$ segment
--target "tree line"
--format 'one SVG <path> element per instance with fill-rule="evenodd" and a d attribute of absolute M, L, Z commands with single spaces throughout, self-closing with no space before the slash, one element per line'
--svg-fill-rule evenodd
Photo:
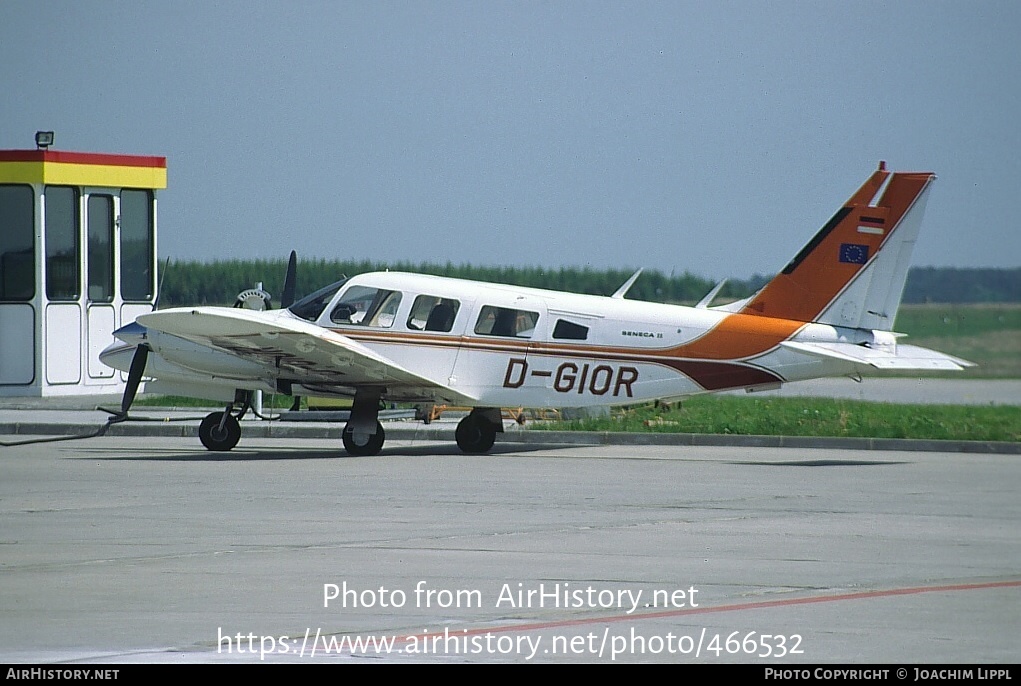
<path fill-rule="evenodd" d="M 464 264 L 424 264 L 329 260 L 299 260 L 296 281 L 298 298 L 342 278 L 372 271 L 403 271 L 596 295 L 611 295 L 632 275 L 630 271 L 615 269 L 476 266 Z M 172 262 L 163 270 L 160 297 L 160 307 L 202 304 L 231 305 L 238 293 L 260 282 L 278 304 L 286 269 L 286 259 L 273 260 L 241 260 L 206 262 L 188 261 Z M 986 303 L 1021 302 L 1021 269 L 961 269 L 941 267 L 916 267 L 909 271 L 904 297 L 906 303 Z M 687 272 L 667 275 L 657 270 L 645 270 L 628 292 L 629 299 L 690 304 L 697 302 L 715 285 L 713 281 Z M 750 296 L 772 277 L 758 274 L 747 279 L 729 279 L 714 302 L 718 303 Z"/>
<path fill-rule="evenodd" d="M 1007 269 L 976 268 L 962 269 L 928 267 L 917 267 L 910 270 L 904 293 L 904 302 L 913 303 L 939 303 L 956 304 L 979 303 L 1014 303 L 1021 302 L 1021 268 Z"/>

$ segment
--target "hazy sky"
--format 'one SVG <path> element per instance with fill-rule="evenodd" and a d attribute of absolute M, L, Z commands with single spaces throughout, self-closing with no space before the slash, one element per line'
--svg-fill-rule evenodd
<path fill-rule="evenodd" d="M 283 257 L 292 247 L 308 257 L 549 266 L 648 267 L 718 278 L 778 271 L 884 158 L 892 169 L 935 171 L 938 175 L 914 258 L 915 265 L 1021 267 L 1021 232 L 1010 204 L 1021 188 L 1021 2 L 838 2 L 834 1 L 724 2 L 147 2 L 3 0 L 0 9 L 0 149 L 32 148 L 36 129 L 55 129 L 56 149 L 158 155 L 168 158 L 169 189 L 160 193 L 160 255 L 177 259 Z"/>

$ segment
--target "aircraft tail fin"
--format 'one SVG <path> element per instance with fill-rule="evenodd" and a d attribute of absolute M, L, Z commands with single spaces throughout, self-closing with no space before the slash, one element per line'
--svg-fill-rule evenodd
<path fill-rule="evenodd" d="M 741 307 L 740 312 L 744 314 L 822 323 L 836 326 L 890 331 L 903 293 L 912 251 L 919 231 L 928 191 L 935 175 L 929 172 L 889 172 L 882 161 L 879 167 L 781 272 Z"/>

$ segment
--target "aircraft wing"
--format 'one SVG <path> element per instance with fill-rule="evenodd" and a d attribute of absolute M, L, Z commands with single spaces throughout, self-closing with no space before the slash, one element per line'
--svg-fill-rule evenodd
<path fill-rule="evenodd" d="M 909 345 L 897 345 L 895 352 L 848 343 L 815 343 L 786 341 L 781 346 L 820 357 L 836 359 L 874 367 L 880 369 L 925 370 L 959 370 L 976 365 L 971 362 L 922 347 Z"/>
<path fill-rule="evenodd" d="M 450 404 L 472 405 L 477 399 L 409 370 L 375 351 L 339 333 L 290 316 L 283 310 L 267 312 L 217 307 L 196 307 L 163 310 L 139 316 L 136 321 L 143 326 L 259 364 L 266 370 L 266 377 L 311 387 L 336 388 L 376 387 L 386 389 L 387 394 L 396 398 L 427 398 Z"/>

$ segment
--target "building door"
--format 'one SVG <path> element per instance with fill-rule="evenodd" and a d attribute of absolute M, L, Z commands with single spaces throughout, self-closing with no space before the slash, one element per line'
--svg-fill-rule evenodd
<path fill-rule="evenodd" d="M 117 327 L 114 299 L 115 231 L 115 207 L 114 196 L 103 194 L 90 194 L 87 201 L 87 236 L 86 285 L 88 375 L 90 379 L 112 379 L 116 371 L 101 362 L 98 355 L 113 341 L 113 332 Z"/>

